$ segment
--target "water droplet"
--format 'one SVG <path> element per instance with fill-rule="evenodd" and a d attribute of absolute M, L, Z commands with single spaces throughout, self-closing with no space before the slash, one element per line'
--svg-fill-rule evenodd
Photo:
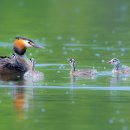
<path fill-rule="evenodd" d="M 96 53 L 95 56 L 100 57 L 100 54 L 98 53 Z"/>
<path fill-rule="evenodd" d="M 95 39 L 91 42 L 96 43 L 98 41 Z"/>
<path fill-rule="evenodd" d="M 59 69 L 64 69 L 65 67 L 62 63 L 59 67 Z"/>
<path fill-rule="evenodd" d="M 49 50 L 48 49 L 49 53 L 53 53 L 53 50 Z"/>
<path fill-rule="evenodd" d="M 121 8 L 121 10 L 125 12 L 126 11 L 128 10 L 128 6 L 127 5 L 123 5 Z"/>
<path fill-rule="evenodd" d="M 67 55 L 69 53 L 65 51 L 64 54 L 65 55 Z"/>
<path fill-rule="evenodd" d="M 67 90 L 65 94 L 69 94 L 69 92 Z"/>
<path fill-rule="evenodd" d="M 61 71 L 57 71 L 57 73 L 61 73 Z"/>
<path fill-rule="evenodd" d="M 75 101 L 72 101 L 72 104 L 75 104 Z"/>
<path fill-rule="evenodd" d="M 117 55 L 113 52 L 112 55 L 113 56 Z"/>
<path fill-rule="evenodd" d="M 124 56 L 124 53 L 119 54 L 122 56 Z"/>
<path fill-rule="evenodd" d="M 64 38 L 61 36 L 57 36 L 57 40 L 62 40 Z"/>
<path fill-rule="evenodd" d="M 32 56 L 32 53 L 28 54 L 31 56 Z"/>
<path fill-rule="evenodd" d="M 117 45 L 122 45 L 122 41 L 120 40 L 116 42 L 119 44 Z"/>
<path fill-rule="evenodd" d="M 45 112 L 46 111 L 43 107 L 41 110 L 41 112 Z"/>
<path fill-rule="evenodd" d="M 70 38 L 71 41 L 75 41 L 76 39 L 73 37 Z"/>
<path fill-rule="evenodd" d="M 106 61 L 102 59 L 101 62 L 105 62 Z"/>
<path fill-rule="evenodd" d="M 115 118 L 111 118 L 108 122 L 109 124 L 113 124 L 115 120 Z"/>
<path fill-rule="evenodd" d="M 114 30 L 112 30 L 112 34 L 115 34 L 117 32 Z"/>
<path fill-rule="evenodd" d="M 129 127 L 125 126 L 121 129 L 124 130 L 128 130 L 128 128 Z"/>
<path fill-rule="evenodd" d="M 120 114 L 120 111 L 118 110 L 117 109 L 116 114 Z"/>
<path fill-rule="evenodd" d="M 44 41 L 47 39 L 44 37 L 41 39 Z"/>
<path fill-rule="evenodd" d="M 121 48 L 121 51 L 124 52 L 127 50 L 125 48 Z"/>
<path fill-rule="evenodd" d="M 123 118 L 122 118 L 118 121 L 121 123 L 125 123 L 125 119 Z"/>

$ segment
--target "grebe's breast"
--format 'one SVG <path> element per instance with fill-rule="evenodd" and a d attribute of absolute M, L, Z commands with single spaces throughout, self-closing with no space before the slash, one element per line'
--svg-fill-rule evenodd
<path fill-rule="evenodd" d="M 130 74 L 130 68 L 128 66 L 124 66 L 118 70 L 113 69 L 112 71 L 113 73 L 122 74 Z"/>

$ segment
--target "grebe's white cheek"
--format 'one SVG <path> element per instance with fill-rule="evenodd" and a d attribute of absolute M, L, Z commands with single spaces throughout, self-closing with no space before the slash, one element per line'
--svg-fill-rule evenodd
<path fill-rule="evenodd" d="M 27 42 L 29 41 L 25 40 L 24 43 L 26 47 L 33 47 Z"/>

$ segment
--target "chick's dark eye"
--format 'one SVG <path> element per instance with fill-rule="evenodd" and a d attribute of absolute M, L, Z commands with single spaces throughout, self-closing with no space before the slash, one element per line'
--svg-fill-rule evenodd
<path fill-rule="evenodd" d="M 28 41 L 29 44 L 32 44 L 30 43 L 32 42 Z"/>

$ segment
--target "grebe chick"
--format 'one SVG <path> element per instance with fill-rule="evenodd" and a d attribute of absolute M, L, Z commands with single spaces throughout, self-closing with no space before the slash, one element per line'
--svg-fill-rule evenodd
<path fill-rule="evenodd" d="M 24 79 L 26 80 L 30 80 L 34 82 L 36 82 L 43 79 L 44 76 L 43 73 L 40 72 L 35 70 L 35 66 L 36 62 L 32 57 L 30 60 L 32 63 L 32 69 L 28 71 L 24 74 Z"/>
<path fill-rule="evenodd" d="M 79 77 L 88 77 L 88 78 L 90 77 L 94 77 L 96 75 L 97 71 L 96 69 L 91 69 L 81 70 L 77 70 L 76 72 L 76 63 L 75 59 L 69 59 L 70 65 L 71 66 L 70 75 L 76 76 Z"/>
<path fill-rule="evenodd" d="M 112 59 L 106 63 L 114 65 L 114 67 L 112 71 L 113 73 L 117 73 L 122 74 L 120 73 L 125 74 L 130 74 L 130 68 L 128 66 L 124 66 L 124 64 L 122 67 L 120 62 L 119 59 L 115 58 Z"/>
<path fill-rule="evenodd" d="M 16 74 L 16 73 L 21 75 L 22 74 L 23 74 L 29 70 L 31 70 L 33 66 L 31 61 L 26 57 L 26 54 L 25 54 L 28 47 L 41 48 L 42 48 L 41 46 L 37 45 L 31 40 L 27 38 L 21 37 L 16 37 L 14 44 L 13 51 L 14 49 L 14 53 L 13 56 L 9 57 L 3 56 L 0 57 L 0 73 L 1 75 L 5 74 L 9 74 L 12 75 Z"/>

